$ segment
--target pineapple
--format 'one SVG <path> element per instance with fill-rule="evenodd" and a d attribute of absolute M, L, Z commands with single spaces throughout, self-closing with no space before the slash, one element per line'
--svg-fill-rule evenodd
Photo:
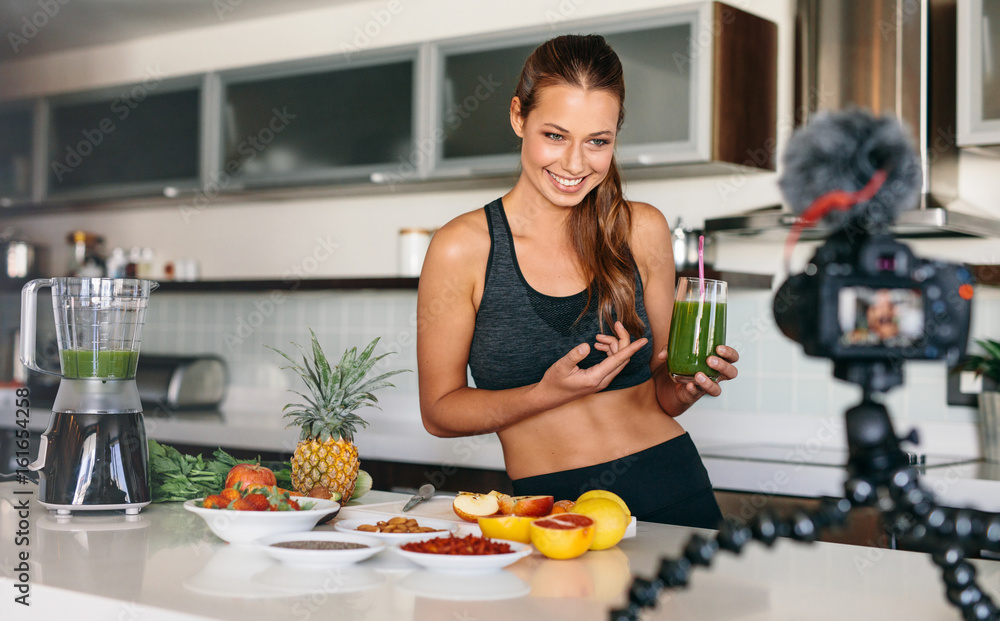
<path fill-rule="evenodd" d="M 345 503 L 353 495 L 360 464 L 357 448 L 352 441 L 358 425 L 365 427 L 369 424 L 354 411 L 368 405 L 377 407 L 377 400 L 373 393 L 376 389 L 394 386 L 385 379 L 406 369 L 393 370 L 370 379 L 365 378 L 374 365 L 389 353 L 378 356 L 371 355 L 380 339 L 374 339 L 359 356 L 356 347 L 345 351 L 336 367 L 332 369 L 314 333 L 310 328 L 312 340 L 311 358 L 304 348 L 296 344 L 302 356 L 301 365 L 284 352 L 271 348 L 292 364 L 283 368 L 296 370 L 309 389 L 309 394 L 292 391 L 305 399 L 305 403 L 287 404 L 283 410 L 292 420 L 288 427 L 300 427 L 300 440 L 296 446 L 291 461 L 291 480 L 296 491 L 306 494 L 317 485 L 326 487 L 332 492 L 340 492 Z"/>

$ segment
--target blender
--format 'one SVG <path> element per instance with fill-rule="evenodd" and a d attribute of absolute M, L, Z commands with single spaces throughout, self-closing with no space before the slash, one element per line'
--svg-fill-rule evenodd
<path fill-rule="evenodd" d="M 64 516 L 80 510 L 125 510 L 126 514 L 136 514 L 150 502 L 147 443 L 141 404 L 135 380 L 143 322 L 149 295 L 159 284 L 151 280 L 71 277 L 32 280 L 23 286 L 21 298 L 21 361 L 28 369 L 61 377 L 52 408 L 52 417 L 41 439 L 37 460 L 28 467 L 39 472 L 39 503 Z M 51 287 L 61 374 L 38 367 L 35 357 L 36 339 L 37 292 L 42 287 Z"/>

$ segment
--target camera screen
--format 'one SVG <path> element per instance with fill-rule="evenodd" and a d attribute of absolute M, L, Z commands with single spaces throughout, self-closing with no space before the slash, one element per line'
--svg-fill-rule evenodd
<path fill-rule="evenodd" d="M 838 290 L 838 320 L 841 334 L 839 344 L 845 347 L 913 347 L 923 345 L 924 315 L 921 290 L 905 288 L 874 288 L 859 286 L 848 286 Z"/>

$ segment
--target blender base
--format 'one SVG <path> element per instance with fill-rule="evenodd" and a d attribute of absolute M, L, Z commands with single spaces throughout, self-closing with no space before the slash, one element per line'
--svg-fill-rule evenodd
<path fill-rule="evenodd" d="M 77 413 L 53 411 L 49 426 L 41 437 L 38 459 L 28 467 L 39 472 L 39 486 L 38 501 L 45 507 L 63 515 L 78 511 L 122 510 L 135 514 L 152 500 L 150 493 L 146 436 L 141 412 L 115 413 Z"/>

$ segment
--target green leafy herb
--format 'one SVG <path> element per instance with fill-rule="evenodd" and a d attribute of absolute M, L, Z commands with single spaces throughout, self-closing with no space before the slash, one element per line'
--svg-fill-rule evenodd
<path fill-rule="evenodd" d="M 205 458 L 200 454 L 195 456 L 183 454 L 173 447 L 149 439 L 148 446 L 152 502 L 174 502 L 200 498 L 220 492 L 224 487 L 226 476 L 235 465 L 243 463 L 260 463 L 260 459 L 238 460 L 221 449 L 214 450 L 213 458 Z M 289 463 L 277 462 L 266 466 L 274 471 L 278 486 L 287 489 L 291 489 L 291 475 Z"/>

